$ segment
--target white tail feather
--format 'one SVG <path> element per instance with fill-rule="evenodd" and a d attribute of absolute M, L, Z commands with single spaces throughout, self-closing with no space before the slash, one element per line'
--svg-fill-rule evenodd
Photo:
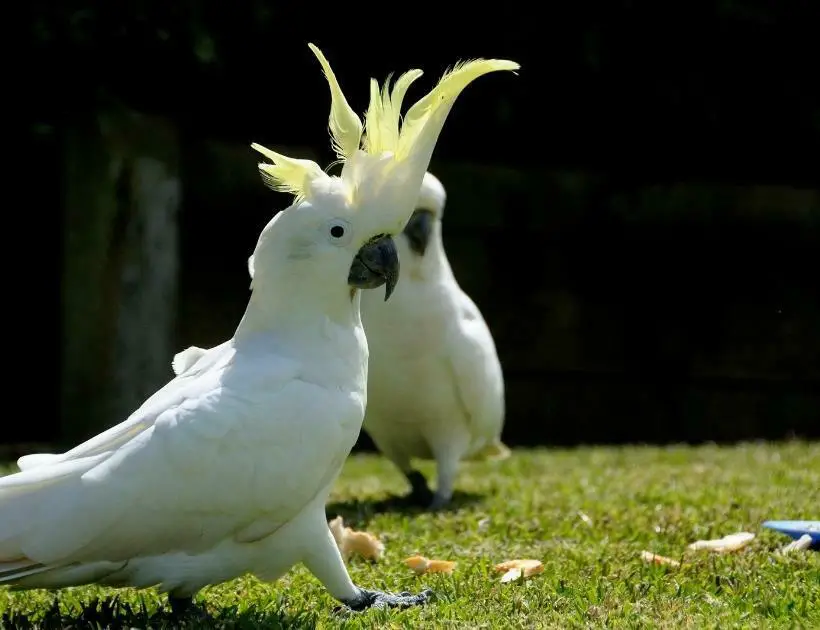
<path fill-rule="evenodd" d="M 54 567 L 49 567 L 26 558 L 23 560 L 8 562 L 0 562 L 0 584 L 13 583 L 27 576 L 36 574 L 51 570 Z"/>

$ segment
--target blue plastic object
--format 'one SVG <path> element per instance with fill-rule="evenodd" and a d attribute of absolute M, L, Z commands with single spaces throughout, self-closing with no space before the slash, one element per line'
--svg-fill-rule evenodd
<path fill-rule="evenodd" d="M 820 521 L 780 520 L 765 521 L 762 526 L 778 531 L 791 537 L 794 539 L 798 539 L 807 534 L 812 537 L 812 548 L 817 548 L 820 544 Z"/>

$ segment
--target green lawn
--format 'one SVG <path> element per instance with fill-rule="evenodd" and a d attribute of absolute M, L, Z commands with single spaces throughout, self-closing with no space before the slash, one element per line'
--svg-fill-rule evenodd
<path fill-rule="evenodd" d="M 820 444 L 791 443 L 779 445 L 750 444 L 734 448 L 595 448 L 572 450 L 518 450 L 504 463 L 463 465 L 455 509 L 437 515 L 375 510 L 374 503 L 405 489 L 401 478 L 384 459 L 370 455 L 350 458 L 328 508 L 329 518 L 341 513 L 350 526 L 377 533 L 387 545 L 383 559 L 375 565 L 354 557 L 348 567 L 359 585 L 398 591 L 432 587 L 438 599 L 427 607 L 401 611 L 372 611 L 345 619 L 334 613 L 335 602 L 303 567 L 297 567 L 273 586 L 248 578 L 204 590 L 199 597 L 211 615 L 208 623 L 192 619 L 191 627 L 502 628 L 646 627 L 651 628 L 728 628 L 793 627 L 820 628 L 820 553 L 809 551 L 783 556 L 774 553 L 790 539 L 760 527 L 765 519 L 807 519 L 820 517 Z M 115 613 L 90 606 L 98 597 L 103 602 L 116 591 L 94 588 L 64 590 L 58 598 L 47 592 L 0 592 L 5 627 L 12 627 L 8 615 L 26 615 L 41 627 L 94 627 L 91 622 L 139 627 L 173 627 L 162 598 L 152 591 L 119 591 L 119 600 L 133 606 L 133 613 L 114 603 Z M 646 565 L 638 556 L 643 549 L 681 559 L 687 544 L 697 539 L 719 537 L 740 530 L 758 534 L 752 544 L 739 553 L 724 555 L 688 552 L 680 569 Z M 544 572 L 525 581 L 501 584 L 491 565 L 512 558 L 537 558 L 544 563 Z M 453 574 L 416 577 L 401 561 L 414 553 L 459 562 Z"/>

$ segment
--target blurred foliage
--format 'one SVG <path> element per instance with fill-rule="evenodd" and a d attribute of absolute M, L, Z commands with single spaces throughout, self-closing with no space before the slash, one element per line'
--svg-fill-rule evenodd
<path fill-rule="evenodd" d="M 195 130 L 204 125 L 209 133 L 239 141 L 270 132 L 282 143 L 326 144 L 320 133 L 297 136 L 298 123 L 285 130 L 271 122 L 279 116 L 296 123 L 326 116 L 326 95 L 304 42 L 312 40 L 324 48 L 357 109 L 366 107 L 366 76 L 379 77 L 410 67 L 425 67 L 430 81 L 456 59 L 477 56 L 507 56 L 523 63 L 519 80 L 477 83 L 465 97 L 484 107 L 463 107 L 444 133 L 459 142 L 443 144 L 439 155 L 475 156 L 480 161 L 512 164 L 535 160 L 556 166 L 624 169 L 638 161 L 645 172 L 686 169 L 725 176 L 733 169 L 754 177 L 808 181 L 814 179 L 800 154 L 818 145 L 820 112 L 814 43 L 820 24 L 818 3 L 721 0 L 711 3 L 590 2 L 549 8 L 537 16 L 518 4 L 495 7 L 492 16 L 476 16 L 469 29 L 463 27 L 467 17 L 425 16 L 417 29 L 398 29 L 405 14 L 370 16 L 367 28 L 341 17 L 323 19 L 317 7 L 307 4 L 238 0 L 228 5 L 208 0 L 107 2 L 99 0 L 74 0 L 64 3 L 34 4 L 30 25 L 34 58 L 49 79 L 35 86 L 38 122 L 53 120 L 105 93 L 141 110 L 170 115 Z M 505 136 L 494 139 L 477 134 L 490 116 Z M 295 97 L 304 85 L 306 96 L 295 108 Z M 72 88 L 53 90 L 67 78 Z M 385 30 L 380 24 L 396 24 L 398 28 Z"/>

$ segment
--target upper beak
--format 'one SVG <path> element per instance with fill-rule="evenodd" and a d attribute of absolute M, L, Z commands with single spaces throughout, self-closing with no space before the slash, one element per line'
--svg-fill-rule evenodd
<path fill-rule="evenodd" d="M 354 259 L 349 271 L 348 282 L 350 286 L 363 289 L 373 289 L 385 284 L 385 302 L 390 297 L 398 281 L 400 268 L 398 253 L 394 240 L 388 235 L 381 235 L 374 238 L 360 248 Z"/>
<path fill-rule="evenodd" d="M 408 240 L 410 248 L 419 255 L 424 255 L 429 242 L 432 231 L 435 218 L 432 212 L 422 209 L 418 209 L 413 214 L 403 230 Z"/>

